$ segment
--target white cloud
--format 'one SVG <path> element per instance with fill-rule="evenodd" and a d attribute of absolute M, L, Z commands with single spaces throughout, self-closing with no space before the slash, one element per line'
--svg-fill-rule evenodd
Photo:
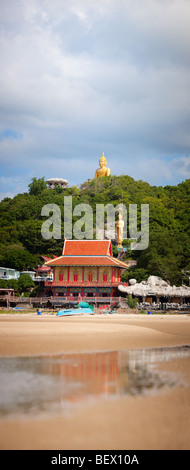
<path fill-rule="evenodd" d="M 179 175 L 184 179 L 189 179 L 190 177 L 190 156 L 183 156 L 179 158 L 175 158 L 172 163 L 173 168 L 174 166 L 175 172 Z"/>

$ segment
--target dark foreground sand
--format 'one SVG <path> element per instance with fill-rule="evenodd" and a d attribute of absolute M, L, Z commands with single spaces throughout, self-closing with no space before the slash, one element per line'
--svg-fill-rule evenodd
<path fill-rule="evenodd" d="M 180 384 L 173 388 L 167 389 L 159 393 L 135 397 L 122 397 L 115 400 L 100 400 L 90 404 L 84 404 L 69 415 L 49 418 L 1 419 L 0 426 L 0 449 L 70 449 L 94 450 L 175 449 L 190 449 L 190 358 L 183 358 L 160 364 L 161 369 L 177 372 Z M 96 315 L 59 318 L 54 315 L 18 314 L 10 315 L 2 314 L 0 318 L 0 356 L 24 356 L 50 353 L 92 351 L 105 351 L 184 345 L 190 345 L 190 315 L 122 315 L 118 314 L 106 315 Z"/>

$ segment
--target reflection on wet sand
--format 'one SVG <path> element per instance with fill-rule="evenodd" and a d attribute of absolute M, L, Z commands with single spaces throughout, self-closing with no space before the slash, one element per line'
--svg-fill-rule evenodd
<path fill-rule="evenodd" d="M 69 354 L 35 357 L 0 358 L 0 413 L 6 415 L 12 413 L 38 413 L 43 411 L 47 414 L 53 410 L 57 412 L 66 411 L 75 405 L 79 405 L 91 399 L 118 397 L 124 395 L 136 395 L 160 389 L 161 387 L 175 385 L 178 377 L 158 371 L 155 366 L 157 362 L 170 360 L 176 358 L 182 358 L 190 355 L 190 347 L 144 349 L 125 351 L 121 351 Z"/>
<path fill-rule="evenodd" d="M 144 350 L 122 351 L 73 354 L 66 354 L 57 358 L 57 362 L 52 357 L 51 372 L 54 375 L 61 375 L 69 381 L 81 384 L 80 392 L 77 388 L 77 396 L 70 396 L 69 401 L 80 401 L 89 395 L 100 396 L 135 394 L 141 393 L 147 389 L 160 387 L 163 385 L 171 385 L 173 381 L 170 376 L 164 377 L 154 369 L 155 362 L 165 361 L 186 356 L 190 354 L 190 347 Z M 49 373 L 46 364 L 45 373 Z"/>

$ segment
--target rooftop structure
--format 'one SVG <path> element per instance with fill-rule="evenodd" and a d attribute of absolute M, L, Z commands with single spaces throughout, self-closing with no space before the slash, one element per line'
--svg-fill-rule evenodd
<path fill-rule="evenodd" d="M 61 188 L 66 188 L 68 184 L 68 181 L 66 179 L 60 178 L 50 178 L 52 179 L 47 179 L 46 182 L 48 184 L 48 188 L 51 189 L 55 189 L 56 186 L 63 187 Z"/>

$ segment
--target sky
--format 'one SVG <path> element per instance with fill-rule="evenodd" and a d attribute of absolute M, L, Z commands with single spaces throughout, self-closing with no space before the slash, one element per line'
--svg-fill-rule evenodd
<path fill-rule="evenodd" d="M 28 185 L 33 177 L 42 178 L 60 177 L 68 180 L 69 186 L 78 185 L 93 178 L 103 151 L 112 175 L 126 174 L 137 180 L 142 180 L 156 186 L 175 185 L 190 178 L 190 0 L 93 0 L 0 0 L 0 199 L 28 191 Z"/>

